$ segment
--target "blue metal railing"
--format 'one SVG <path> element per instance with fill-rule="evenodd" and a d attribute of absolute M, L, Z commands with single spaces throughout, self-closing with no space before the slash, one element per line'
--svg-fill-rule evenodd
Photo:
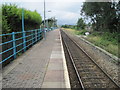
<path fill-rule="evenodd" d="M 6 57 L 1 61 L 0 60 L 0 64 L 1 64 L 6 61 L 10 59 L 12 57 L 15 59 L 16 58 L 18 53 L 22 51 L 24 51 L 25 52 L 28 47 L 33 45 L 37 42 L 43 38 L 43 33 L 42 35 L 43 31 L 44 30 L 36 29 L 35 30 L 31 30 L 22 32 L 14 32 L 6 34 L 0 34 L 0 37 L 4 38 L 2 37 L 6 36 L 4 37 L 11 36 L 11 40 L 0 43 L 0 46 L 2 46 L 2 48 L 6 46 L 3 45 L 6 45 L 10 43 L 12 43 L 12 47 L 5 49 L 7 50 L 2 50 L 2 52 L 0 52 L 0 56 L 1 54 L 2 56 L 6 53 L 10 51 L 12 52 L 12 54 Z M 17 49 L 18 47 L 22 46 L 20 47 L 23 47 L 18 50 Z M 21 40 L 22 40 L 20 43 L 16 43 Z M 19 38 L 16 38 L 16 36 L 20 36 Z M 20 35 L 21 33 L 21 36 Z"/>
<path fill-rule="evenodd" d="M 1 51 L 3 52 L 0 52 L 0 56 L 1 55 L 6 57 L 2 58 L 2 61 L 0 61 L 0 65 L 1 64 L 6 61 L 10 61 L 8 60 L 13 57 L 13 59 L 16 59 L 18 54 L 21 52 L 23 53 L 24 52 L 28 49 L 29 49 L 29 47 L 34 45 L 36 42 L 40 41 L 43 37 L 44 29 L 34 29 L 36 30 L 32 30 L 21 32 L 15 32 L 4 34 L 0 34 L 0 37 L 3 37 L 1 38 L 5 37 L 10 38 L 7 36 L 11 36 L 11 39 L 10 39 L 6 41 L 2 40 L 5 42 L 0 43 L 0 47 L 1 45 L 3 49 L 3 47 L 6 49 Z M 46 30 L 46 32 L 53 30 L 53 29 L 48 28 L 50 29 Z M 8 47 L 10 43 L 11 47 Z M 21 47 L 19 50 L 18 47 Z M 56 29 L 58 28 L 53 28 Z"/>

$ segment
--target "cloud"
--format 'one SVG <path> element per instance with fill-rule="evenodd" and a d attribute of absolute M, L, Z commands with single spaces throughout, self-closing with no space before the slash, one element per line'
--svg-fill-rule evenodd
<path fill-rule="evenodd" d="M 58 0 L 57 2 L 57 0 L 54 2 L 46 2 L 46 17 L 48 18 L 52 17 L 56 17 L 58 21 L 58 24 L 76 24 L 77 21 L 80 16 L 80 9 L 82 4 L 81 2 L 77 3 L 79 2 L 61 2 Z M 37 10 L 37 12 L 41 14 L 42 17 L 44 17 L 44 11 L 43 7 L 44 3 L 42 1 L 44 0 L 40 0 L 38 3 L 37 0 L 34 0 L 34 2 L 30 2 L 31 0 L 28 2 L 15 2 L 19 7 L 23 7 L 27 9 L 32 10 L 32 11 Z M 47 12 L 50 10 L 51 10 L 51 12 Z M 4 0 L 5 3 L 6 0 Z M 15 0 L 12 0 L 13 2 Z M 11 1 L 9 0 L 6 1 Z M 22 1 L 24 0 L 19 0 Z"/>
<path fill-rule="evenodd" d="M 69 25 L 76 24 L 77 21 L 80 16 L 80 14 L 75 13 L 71 12 L 67 11 L 69 12 L 63 11 L 56 11 L 57 15 L 60 15 L 55 17 L 60 18 L 58 20 L 58 24 L 71 24 Z M 61 22 L 62 22 L 63 23 L 61 23 Z"/>
<path fill-rule="evenodd" d="M 49 10 L 53 11 L 47 15 L 48 17 L 55 16 L 57 19 L 58 17 L 58 24 L 76 24 L 78 19 L 78 18 L 82 17 L 80 15 L 80 11 L 82 3 L 78 2 L 80 3 L 74 2 L 66 2 L 62 3 L 64 2 L 59 3 L 57 2 L 53 2 L 55 3 L 51 3 L 51 6 L 49 3 L 45 5 L 49 5 L 45 7 L 47 8 L 48 6 Z"/>

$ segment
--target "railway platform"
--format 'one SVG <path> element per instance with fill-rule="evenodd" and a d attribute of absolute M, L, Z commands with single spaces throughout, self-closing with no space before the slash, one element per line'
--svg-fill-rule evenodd
<path fill-rule="evenodd" d="M 39 42 L 30 49 L 27 51 L 22 55 L 16 59 L 11 63 L 4 68 L 3 67 L 2 78 L 2 88 L 70 88 L 70 84 L 69 79 L 64 53 L 63 47 L 61 39 L 60 31 L 57 29 L 52 31 L 51 31 L 46 34 L 46 38 Z"/>

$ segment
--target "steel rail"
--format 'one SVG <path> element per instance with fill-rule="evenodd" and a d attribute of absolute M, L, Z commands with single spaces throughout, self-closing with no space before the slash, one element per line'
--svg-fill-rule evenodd
<path fill-rule="evenodd" d="M 76 41 L 72 39 L 62 30 L 65 35 L 78 47 L 90 60 L 103 72 L 115 85 L 119 88 L 120 88 L 120 86 L 109 76 L 111 75 L 109 75 L 99 66 L 89 54 L 87 54 L 87 52 L 83 49 L 81 47 Z"/>
<path fill-rule="evenodd" d="M 82 81 L 77 69 L 77 68 L 73 59 L 70 51 L 66 43 L 63 38 L 62 36 L 62 38 L 63 42 L 66 48 L 71 60 L 73 66 L 77 76 L 79 82 L 81 87 L 82 87 L 83 90 L 85 90 L 85 88 Z"/>

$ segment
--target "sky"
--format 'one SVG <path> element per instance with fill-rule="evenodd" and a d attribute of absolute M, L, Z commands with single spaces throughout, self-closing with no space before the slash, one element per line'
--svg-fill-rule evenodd
<path fill-rule="evenodd" d="M 66 24 L 71 25 L 75 25 L 77 22 L 78 18 L 82 17 L 80 15 L 81 6 L 84 0 L 80 1 L 81 0 L 45 0 L 46 4 L 46 19 L 48 18 L 55 17 L 57 20 L 58 25 L 62 25 Z M 43 20 L 44 16 L 44 0 L 3 0 L 2 3 L 14 3 L 18 5 L 18 7 L 23 7 L 27 9 L 32 11 L 37 10 L 37 11 L 42 17 Z M 52 11 L 50 12 L 47 11 Z"/>
<path fill-rule="evenodd" d="M 45 0 L 46 4 L 46 19 L 48 18 L 55 17 L 57 20 L 58 25 L 62 25 L 66 24 L 70 25 L 74 25 L 76 24 L 78 19 L 82 17 L 80 14 L 81 7 L 83 3 L 84 2 L 87 0 Z M 23 7 L 27 9 L 32 11 L 36 10 L 42 17 L 43 20 L 44 16 L 44 0 L 2 0 L 2 3 L 14 3 L 20 7 Z M 88 0 L 86 1 L 95 2 L 105 2 L 109 0 Z M 90 21 L 89 20 L 87 21 L 86 22 L 86 23 Z M 116 0 L 114 1 L 119 1 L 117 0 Z M 52 11 L 50 12 L 47 11 Z"/>

